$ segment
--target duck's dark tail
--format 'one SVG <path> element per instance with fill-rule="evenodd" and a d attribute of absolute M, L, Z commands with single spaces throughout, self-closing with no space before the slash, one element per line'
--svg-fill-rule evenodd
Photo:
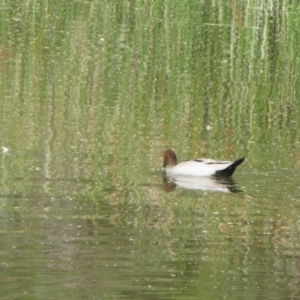
<path fill-rule="evenodd" d="M 216 172 L 216 176 L 232 176 L 235 170 L 245 159 L 245 157 L 243 158 L 238 159 L 235 161 L 230 165 L 226 168 L 222 170 L 220 170 Z"/>

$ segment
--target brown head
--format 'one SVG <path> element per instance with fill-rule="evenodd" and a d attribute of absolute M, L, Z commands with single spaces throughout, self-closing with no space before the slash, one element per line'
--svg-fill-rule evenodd
<path fill-rule="evenodd" d="M 177 159 L 176 155 L 174 151 L 170 149 L 169 149 L 165 151 L 164 150 L 163 159 L 163 167 L 166 168 L 174 167 L 177 163 Z"/>

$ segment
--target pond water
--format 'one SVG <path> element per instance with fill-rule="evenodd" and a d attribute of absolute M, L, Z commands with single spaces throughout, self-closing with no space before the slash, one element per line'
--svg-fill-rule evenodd
<path fill-rule="evenodd" d="M 299 44 L 300 4 L 296 1 L 233 1 L 226 3 L 215 1 L 79 1 L 17 1 L 1 2 L 0 41 L 0 148 L 0 226 L 0 245 L 1 299 L 300 299 L 300 150 L 300 90 L 299 86 L 300 62 Z M 246 157 L 231 179 L 183 178 L 175 183 L 165 178 L 162 168 L 162 152 L 168 148 L 175 149 L 180 161 L 202 157 L 230 160 Z"/>

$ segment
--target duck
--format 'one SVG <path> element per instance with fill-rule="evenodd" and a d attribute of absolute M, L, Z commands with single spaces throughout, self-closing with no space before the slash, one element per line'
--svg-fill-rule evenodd
<path fill-rule="evenodd" d="M 230 161 L 223 161 L 203 158 L 181 162 L 182 163 L 177 163 L 177 157 L 174 151 L 170 149 L 166 149 L 163 154 L 163 166 L 165 169 L 166 175 L 176 175 L 201 176 L 212 177 L 210 176 L 221 177 L 231 177 L 235 171 L 238 166 L 245 160 L 245 157 L 240 158 L 232 162 Z"/>

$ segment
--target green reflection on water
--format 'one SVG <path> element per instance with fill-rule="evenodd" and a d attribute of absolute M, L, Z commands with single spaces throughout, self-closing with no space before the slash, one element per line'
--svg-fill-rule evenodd
<path fill-rule="evenodd" d="M 119 1 L 54 1 L 48 2 L 14 1 L 1 4 L 0 39 L 0 102 L 1 146 L 9 147 L 9 152 L 1 155 L 1 250 L 4 284 L 0 289 L 3 295 L 30 299 L 69 296 L 73 299 L 94 298 L 180 298 L 288 298 L 293 293 L 298 296 L 299 250 L 299 210 L 298 181 L 299 157 L 299 92 L 297 75 L 299 71 L 299 5 L 296 1 L 268 2 L 254 1 L 225 3 L 190 1 L 147 1 L 141 2 Z M 167 193 L 164 189 L 161 168 L 163 149 L 173 147 L 181 160 L 205 156 L 231 160 L 244 155 L 247 159 L 234 175 L 234 186 L 241 192 L 237 194 L 190 190 L 176 187 Z"/>

